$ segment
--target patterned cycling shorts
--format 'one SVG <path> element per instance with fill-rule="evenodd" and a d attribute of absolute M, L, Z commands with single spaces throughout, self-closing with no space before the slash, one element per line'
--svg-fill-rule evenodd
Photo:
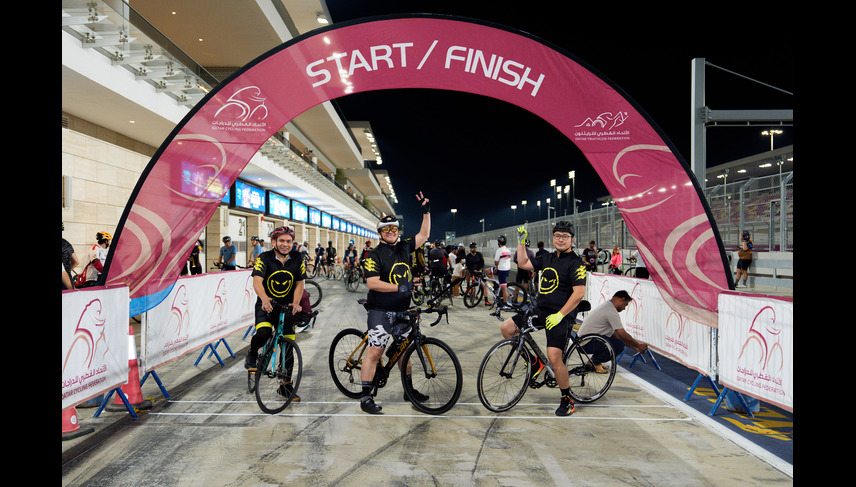
<path fill-rule="evenodd" d="M 373 347 L 385 348 L 390 336 L 397 336 L 403 338 L 409 336 L 411 329 L 410 325 L 404 317 L 404 312 L 394 312 L 370 309 L 367 316 L 368 336 L 368 346 Z"/>

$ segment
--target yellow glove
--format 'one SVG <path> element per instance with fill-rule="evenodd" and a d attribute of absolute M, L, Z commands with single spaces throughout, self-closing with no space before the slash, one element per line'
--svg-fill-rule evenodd
<path fill-rule="evenodd" d="M 528 234 L 524 226 L 520 226 L 517 230 L 519 239 L 519 242 L 524 243 L 526 241 Z"/>
<path fill-rule="evenodd" d="M 564 316 L 561 312 L 557 312 L 546 317 L 546 330 L 550 330 L 554 327 L 561 322 Z"/>

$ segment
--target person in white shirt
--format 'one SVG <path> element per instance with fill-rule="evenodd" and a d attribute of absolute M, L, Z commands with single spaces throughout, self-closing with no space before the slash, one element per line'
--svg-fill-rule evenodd
<path fill-rule="evenodd" d="M 507 279 L 511 268 L 512 254 L 511 250 L 506 247 L 506 236 L 501 236 L 497 239 L 499 246 L 495 254 L 495 266 L 497 270 L 497 277 L 500 284 L 503 303 L 508 303 Z"/>
<path fill-rule="evenodd" d="M 623 289 L 614 294 L 612 298 L 591 311 L 584 320 L 578 332 L 579 337 L 594 334 L 600 335 L 608 339 L 617 357 L 627 346 L 641 353 L 648 351 L 648 345 L 633 338 L 623 327 L 620 314 L 632 300 L 629 294 Z M 595 357 L 596 371 L 600 373 L 607 372 Z M 596 355 L 596 351 L 586 350 Z"/>
<path fill-rule="evenodd" d="M 644 261 L 638 249 L 632 253 L 632 258 L 635 259 L 635 277 L 645 279 L 649 279 L 649 272 L 648 272 Z"/>

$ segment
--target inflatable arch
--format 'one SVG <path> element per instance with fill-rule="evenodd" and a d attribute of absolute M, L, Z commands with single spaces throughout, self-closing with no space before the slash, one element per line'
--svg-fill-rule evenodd
<path fill-rule="evenodd" d="M 697 181 L 666 138 L 639 107 L 616 86 L 564 51 L 519 31 L 471 19 L 432 15 L 406 15 L 359 20 L 318 29 L 285 43 L 255 59 L 211 91 L 174 129 L 145 168 L 123 214 L 106 265 L 104 283 L 129 285 L 132 316 L 159 304 L 176 282 L 180 268 L 197 236 L 219 206 L 225 193 L 264 142 L 301 112 L 331 99 L 363 91 L 410 88 L 451 90 L 483 95 L 517 105 L 544 119 L 575 143 L 603 180 L 645 259 L 651 275 L 670 307 L 699 323 L 717 326 L 716 306 L 719 293 L 732 287 L 732 279 L 720 237 Z"/>

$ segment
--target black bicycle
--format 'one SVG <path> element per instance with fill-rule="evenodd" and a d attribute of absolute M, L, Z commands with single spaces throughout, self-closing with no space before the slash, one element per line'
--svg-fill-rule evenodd
<path fill-rule="evenodd" d="M 413 308 L 403 313 L 411 328 L 407 338 L 400 340 L 391 340 L 385 353 L 378 362 L 372 384 L 372 396 L 385 385 L 396 364 L 400 366 L 402 384 L 407 398 L 416 409 L 428 414 L 441 414 L 453 407 L 461 394 L 463 378 L 461 365 L 454 351 L 444 341 L 423 335 L 420 329 L 421 315 L 427 313 L 438 313 L 437 319 L 429 326 L 434 327 L 445 315 L 448 324 L 448 313 L 446 307 L 434 309 Z M 356 399 L 362 397 L 361 372 L 364 356 L 368 347 L 368 332 L 351 328 L 340 331 L 332 341 L 329 354 L 329 366 L 334 382 L 339 390 L 349 398 Z M 412 386 L 408 386 L 406 379 L 408 363 L 412 371 Z M 413 396 L 414 390 L 429 397 L 422 402 Z M 359 302 L 365 306 L 365 300 L 360 298 Z M 383 363 L 384 355 L 388 360 Z"/>
<path fill-rule="evenodd" d="M 343 279 L 345 282 L 347 290 L 351 292 L 354 292 L 358 290 L 360 282 L 363 280 L 363 272 L 361 266 L 355 263 L 349 266 L 347 270 L 344 271 L 344 275 Z"/>
<path fill-rule="evenodd" d="M 492 412 L 501 412 L 509 410 L 519 402 L 529 388 L 557 387 L 555 373 L 545 355 L 532 337 L 532 333 L 538 330 L 532 323 L 535 307 L 532 303 L 523 306 L 516 312 L 524 317 L 524 325 L 517 336 L 501 340 L 488 350 L 479 368 L 477 379 L 477 391 L 482 404 Z M 569 374 L 570 393 L 575 402 L 590 403 L 602 397 L 610 388 L 616 373 L 616 358 L 612 346 L 606 338 L 598 335 L 587 335 L 579 338 L 571 329 L 565 347 L 563 358 Z M 535 377 L 533 363 L 536 357 L 545 365 L 544 370 Z M 583 300 L 577 308 L 581 312 L 590 310 L 590 304 Z"/>
<path fill-rule="evenodd" d="M 251 392 L 255 393 L 256 400 L 261 410 L 269 414 L 277 414 L 286 408 L 296 397 L 302 375 L 303 365 L 302 355 L 299 347 L 295 340 L 287 337 L 283 334 L 283 328 L 287 317 L 292 316 L 291 307 L 274 301 L 274 309 L 269 315 L 279 314 L 277 326 L 273 334 L 259 352 L 256 369 L 248 371 L 248 381 Z M 317 310 L 309 315 L 310 319 L 317 315 Z"/>

